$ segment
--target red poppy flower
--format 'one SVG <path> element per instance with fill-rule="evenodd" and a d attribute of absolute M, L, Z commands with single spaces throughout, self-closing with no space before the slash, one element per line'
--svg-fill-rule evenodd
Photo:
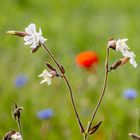
<path fill-rule="evenodd" d="M 85 68 L 89 68 L 88 69 L 92 67 L 94 65 L 98 63 L 99 59 L 97 54 L 93 51 L 86 51 L 79 53 L 76 57 L 76 63 L 80 66 Z"/>

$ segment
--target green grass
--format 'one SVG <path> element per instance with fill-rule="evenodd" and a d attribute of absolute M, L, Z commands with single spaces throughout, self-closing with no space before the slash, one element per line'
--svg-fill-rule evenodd
<path fill-rule="evenodd" d="M 140 73 L 139 68 L 140 52 L 139 41 L 140 32 L 139 28 L 140 22 L 139 18 L 140 8 L 139 2 L 135 0 L 120 0 L 114 1 L 110 0 L 104 1 L 94 0 L 81 1 L 83 0 L 73 0 L 69 1 L 59 0 L 60 1 L 54 0 L 49 1 L 43 0 L 36 1 L 32 0 L 4 0 L 0 10 L 0 29 L 1 33 L 0 44 L 0 61 L 0 100 L 1 104 L 0 109 L 0 137 L 2 137 L 5 133 L 11 129 L 17 129 L 16 123 L 12 120 L 11 113 L 11 106 L 13 106 L 14 102 L 24 107 L 22 118 L 24 139 L 45 140 L 45 139 L 52 140 L 58 139 L 73 140 L 78 140 L 82 139 L 71 104 L 69 95 L 65 84 L 63 80 L 53 79 L 52 85 L 48 87 L 47 84 L 41 85 L 39 83 L 41 79 L 36 76 L 42 72 L 45 67 L 44 62 L 49 61 L 53 64 L 49 57 L 41 47 L 38 52 L 34 54 L 29 54 L 29 48 L 23 44 L 25 42 L 20 38 L 6 35 L 6 30 L 23 30 L 29 23 L 34 22 L 37 26 L 42 28 L 43 34 L 48 40 L 46 43 L 55 56 L 66 69 L 66 73 L 70 81 L 73 88 L 75 100 L 84 125 L 86 125 L 96 104 L 102 87 L 104 75 L 104 71 L 105 49 L 107 42 L 110 37 L 119 38 L 129 38 L 128 44 L 135 53 L 138 66 L 136 70 L 130 65 L 126 65 L 113 72 L 109 76 L 108 85 L 105 97 L 95 119 L 94 124 L 95 124 L 102 120 L 103 122 L 98 130 L 89 140 L 94 139 L 99 140 L 103 139 L 106 140 L 110 139 L 115 140 L 122 139 L 129 140 L 128 132 L 133 132 L 140 133 L 140 127 L 139 123 L 140 115 L 140 110 L 139 106 L 140 100 L 139 94 L 135 100 L 131 101 L 125 100 L 122 96 L 122 91 L 127 88 L 135 88 L 139 92 L 139 79 Z M 94 50 L 99 54 L 100 60 L 98 71 L 96 75 L 87 72 L 76 66 L 74 58 L 75 59 L 76 54 L 85 50 Z M 52 108 L 54 111 L 54 116 L 50 120 L 42 121 L 36 117 L 36 112 L 45 108 Z M 24 87 L 17 89 L 14 85 L 14 78 L 21 73 L 25 73 L 28 77 L 28 82 Z M 113 63 L 120 55 L 111 50 L 111 63 Z"/>

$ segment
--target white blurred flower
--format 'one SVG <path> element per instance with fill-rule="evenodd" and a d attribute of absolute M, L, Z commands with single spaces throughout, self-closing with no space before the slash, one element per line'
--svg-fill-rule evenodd
<path fill-rule="evenodd" d="M 47 82 L 48 85 L 51 85 L 51 78 L 54 76 L 45 69 L 38 77 L 42 77 L 44 79 L 39 83 L 42 84 L 46 82 Z"/>
<path fill-rule="evenodd" d="M 130 48 L 127 46 L 126 42 L 129 40 L 127 39 L 119 39 L 116 43 L 116 51 L 120 51 L 123 56 L 130 59 L 129 60 L 129 61 L 131 65 L 133 65 L 134 68 L 138 67 L 137 66 L 137 62 L 136 64 L 135 57 L 136 57 L 134 53 L 130 51 L 129 52 Z"/>
<path fill-rule="evenodd" d="M 124 53 L 124 56 L 130 59 L 129 60 L 129 61 L 131 65 L 133 65 L 134 68 L 138 67 L 137 66 L 137 64 L 135 60 L 135 54 L 132 52 L 128 51 Z"/>
<path fill-rule="evenodd" d="M 12 135 L 11 136 L 11 140 L 23 140 L 21 134 L 18 132 L 17 132 Z"/>
<path fill-rule="evenodd" d="M 36 48 L 42 44 L 44 44 L 44 42 L 48 39 L 46 39 L 42 36 L 42 32 L 40 27 L 39 30 L 39 32 L 36 32 L 36 25 L 32 23 L 29 25 L 27 25 L 29 26 L 25 28 L 25 30 L 28 35 L 27 35 L 24 37 L 25 45 L 32 45 L 29 47 L 33 49 Z"/>
<path fill-rule="evenodd" d="M 120 51 L 122 54 L 122 55 L 126 52 L 127 52 L 129 48 L 126 43 L 128 40 L 129 39 L 119 39 L 116 43 L 116 51 Z"/>

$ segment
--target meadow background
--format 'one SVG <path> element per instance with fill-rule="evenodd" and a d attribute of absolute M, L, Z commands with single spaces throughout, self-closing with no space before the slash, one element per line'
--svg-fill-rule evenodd
<path fill-rule="evenodd" d="M 105 97 L 94 121 L 94 124 L 103 121 L 98 131 L 91 137 L 88 139 L 105 140 L 130 140 L 128 133 L 133 132 L 140 134 L 140 97 L 139 93 L 140 89 L 140 72 L 139 67 L 140 57 L 139 53 L 140 49 L 140 2 L 137 0 L 107 0 L 103 1 L 99 0 L 37 0 L 6 0 L 1 1 L 0 16 L 0 30 L 1 34 L 0 39 L 0 102 L 0 138 L 2 138 L 4 134 L 12 128 L 18 130 L 16 123 L 13 120 L 11 116 L 11 108 L 15 102 L 19 105 L 24 107 L 22 114 L 22 119 L 24 139 L 45 140 L 54 140 L 58 139 L 65 140 L 78 140 L 82 139 L 71 104 L 67 88 L 63 80 L 53 79 L 51 87 L 46 84 L 40 85 L 41 79 L 37 77 L 45 68 L 44 62 L 48 61 L 52 62 L 49 57 L 42 48 L 34 54 L 30 54 L 29 47 L 25 46 L 22 38 L 7 35 L 6 30 L 24 30 L 27 25 L 31 23 L 36 23 L 37 27 L 41 27 L 43 32 L 43 36 L 48 39 L 46 43 L 48 47 L 59 61 L 65 67 L 67 75 L 71 83 L 74 93 L 74 97 L 84 126 L 86 126 L 88 121 L 91 117 L 91 113 L 96 104 L 102 87 L 104 74 L 105 47 L 110 37 L 119 38 L 129 38 L 128 44 L 135 53 L 138 66 L 136 70 L 130 65 L 125 65 L 109 75 L 108 85 Z M 99 63 L 97 73 L 90 73 L 76 65 L 75 60 L 76 55 L 82 51 L 86 51 L 87 50 L 94 50 L 99 56 Z M 37 116 L 37 112 L 48 108 L 52 109 L 54 113 L 50 119 L 46 120 L 40 120 Z M 128 100 L 123 97 L 123 91 L 131 87 L 137 91 L 137 97 L 133 100 Z M 20 75 L 26 76 L 27 80 L 24 86 L 18 87 L 15 83 L 15 79 Z M 122 55 L 113 51 L 111 51 L 111 64 Z"/>

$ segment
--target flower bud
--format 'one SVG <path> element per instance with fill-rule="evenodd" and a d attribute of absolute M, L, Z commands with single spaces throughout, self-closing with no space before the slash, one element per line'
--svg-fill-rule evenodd
<path fill-rule="evenodd" d="M 107 46 L 112 49 L 115 50 L 116 50 L 116 40 L 113 40 L 113 38 L 109 40 Z"/>
<path fill-rule="evenodd" d="M 32 48 L 30 52 L 31 53 L 35 53 L 39 48 L 40 47 L 42 46 L 37 46 L 36 48 Z"/>
<path fill-rule="evenodd" d="M 23 37 L 28 36 L 26 35 L 30 35 L 29 34 L 25 32 L 15 31 L 8 31 L 5 33 L 18 36 Z"/>
<path fill-rule="evenodd" d="M 120 66 L 128 62 L 129 60 L 129 58 L 125 57 L 123 58 L 122 58 L 118 60 L 113 64 L 110 66 L 109 70 L 113 70 L 114 68 L 114 70 L 118 68 Z"/>

